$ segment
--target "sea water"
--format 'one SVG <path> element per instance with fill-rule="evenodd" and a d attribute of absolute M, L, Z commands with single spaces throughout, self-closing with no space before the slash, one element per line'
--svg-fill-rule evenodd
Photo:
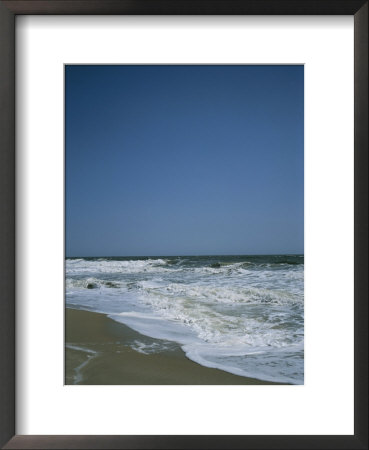
<path fill-rule="evenodd" d="M 175 342 L 180 345 L 188 358 L 204 366 L 217 368 L 237 375 L 284 383 L 303 384 L 304 375 L 304 255 L 257 256 L 203 256 L 66 258 L 66 306 L 104 313 L 115 320 L 125 324 L 143 335 L 162 340 L 150 346 L 137 342 L 131 344 L 132 348 L 143 353 L 159 352 L 167 349 L 168 342 Z"/>

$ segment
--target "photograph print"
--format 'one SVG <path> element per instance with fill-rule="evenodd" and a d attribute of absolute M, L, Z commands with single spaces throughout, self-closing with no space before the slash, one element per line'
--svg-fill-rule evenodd
<path fill-rule="evenodd" d="M 65 385 L 299 385 L 304 384 L 304 65 L 65 65 Z"/>

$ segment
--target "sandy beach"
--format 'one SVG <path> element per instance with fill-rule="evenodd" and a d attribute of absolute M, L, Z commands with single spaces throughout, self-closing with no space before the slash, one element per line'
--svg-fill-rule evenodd
<path fill-rule="evenodd" d="M 168 343 L 167 350 L 157 353 L 145 354 L 138 344 L 137 351 L 131 348 L 132 343 L 143 343 L 147 349 L 155 345 L 158 340 L 146 337 L 124 325 L 109 318 L 103 314 L 66 308 L 66 320 L 65 337 L 66 341 L 65 358 L 65 384 L 106 385 L 208 385 L 275 384 L 246 377 L 237 376 L 221 370 L 204 367 L 189 360 L 179 346 L 174 343 Z"/>

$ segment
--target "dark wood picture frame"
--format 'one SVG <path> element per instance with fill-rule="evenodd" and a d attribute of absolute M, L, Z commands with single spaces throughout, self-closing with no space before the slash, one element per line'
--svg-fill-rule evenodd
<path fill-rule="evenodd" d="M 221 449 L 368 449 L 368 443 L 368 0 L 40 0 L 13 0 L 0 2 L 0 320 L 0 445 L 8 449 L 74 448 L 79 449 L 129 449 L 170 449 Z M 15 268 L 15 90 L 15 16 L 27 14 L 144 14 L 155 15 L 159 14 L 250 15 L 354 15 L 354 61 L 355 81 L 354 100 L 355 104 L 354 151 L 355 188 L 354 208 L 355 232 L 354 249 L 355 279 L 354 283 L 355 331 L 354 341 L 355 347 L 354 379 L 355 383 L 354 402 L 354 435 L 332 436 L 250 436 L 130 436 L 15 436 L 15 295 L 16 291 Z"/>

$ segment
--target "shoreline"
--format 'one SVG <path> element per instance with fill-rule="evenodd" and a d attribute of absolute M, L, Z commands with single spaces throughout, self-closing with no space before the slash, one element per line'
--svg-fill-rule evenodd
<path fill-rule="evenodd" d="M 94 385 L 270 385 L 279 384 L 231 374 L 219 369 L 205 367 L 189 359 L 178 344 L 147 337 L 122 324 L 111 319 L 105 314 L 65 307 L 65 384 Z M 165 349 L 155 353 L 144 350 L 159 344 Z M 135 345 L 135 351 L 130 345 Z"/>

